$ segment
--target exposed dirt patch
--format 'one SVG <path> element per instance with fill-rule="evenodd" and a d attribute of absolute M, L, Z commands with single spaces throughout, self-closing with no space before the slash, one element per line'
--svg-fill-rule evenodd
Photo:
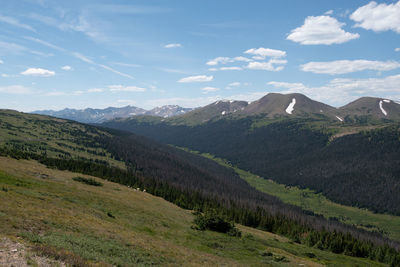
<path fill-rule="evenodd" d="M 23 244 L 18 242 L 19 241 L 14 241 L 8 238 L 0 238 L 0 266 L 17 267 L 37 266 L 44 267 L 58 266 L 62 267 L 67 266 L 62 262 L 39 256 L 28 248 Z"/>

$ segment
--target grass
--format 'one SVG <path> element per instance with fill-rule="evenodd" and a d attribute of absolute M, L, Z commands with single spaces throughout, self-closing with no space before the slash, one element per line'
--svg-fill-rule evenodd
<path fill-rule="evenodd" d="M 256 189 L 260 191 L 277 197 L 284 202 L 298 206 L 306 210 L 310 210 L 317 214 L 323 215 L 326 218 L 330 218 L 368 230 L 373 231 L 378 231 L 390 238 L 395 240 L 400 241 L 400 217 L 388 214 L 377 214 L 365 209 L 338 204 L 328 199 L 321 194 L 309 189 L 302 189 L 297 187 L 287 186 L 263 178 L 250 172 L 243 170 L 231 165 L 225 160 L 215 157 L 210 154 L 197 152 L 186 149 L 185 150 L 205 157 L 211 159 L 224 166 L 233 168 L 238 175 Z"/>
<path fill-rule="evenodd" d="M 102 180 L 103 186 L 99 187 L 76 182 L 71 179 L 78 176 L 100 182 L 98 178 L 70 172 L 50 169 L 34 161 L 18 160 L 0 157 L 0 188 L 7 188 L 7 191 L 0 190 L 0 236 L 21 237 L 31 249 L 42 255 L 63 261 L 69 264 L 111 266 L 269 266 L 320 266 L 324 265 L 335 266 L 380 266 L 378 263 L 323 251 L 294 243 L 287 239 L 277 235 L 238 225 L 243 234 L 241 238 L 229 236 L 225 234 L 208 231 L 198 231 L 191 228 L 194 217 L 191 211 L 184 210 L 160 198 L 117 184 Z"/>
<path fill-rule="evenodd" d="M 45 153 L 50 157 L 62 157 L 66 156 L 74 158 L 82 158 L 105 161 L 113 166 L 125 169 L 124 162 L 112 159 L 111 154 L 101 147 L 101 144 L 92 142 L 97 137 L 105 137 L 111 135 L 104 131 L 86 125 L 71 121 L 55 118 L 39 115 L 27 114 L 9 110 L 0 110 L 0 147 L 15 148 L 22 151 L 40 154 Z"/>

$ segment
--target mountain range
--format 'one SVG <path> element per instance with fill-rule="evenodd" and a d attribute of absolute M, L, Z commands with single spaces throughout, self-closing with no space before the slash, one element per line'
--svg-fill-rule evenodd
<path fill-rule="evenodd" d="M 172 123 L 192 125 L 199 124 L 215 119 L 227 117 L 240 118 L 251 116 L 260 116 L 271 119 L 284 118 L 323 118 L 334 121 L 342 122 L 346 120 L 358 120 L 362 118 L 372 120 L 400 120 L 400 102 L 387 99 L 368 97 L 362 97 L 344 106 L 337 108 L 311 99 L 300 93 L 286 94 L 270 93 L 258 100 L 250 103 L 243 101 L 224 100 L 215 102 L 206 106 L 167 120 Z"/>
<path fill-rule="evenodd" d="M 398 228 L 387 220 L 388 216 L 397 223 L 400 213 L 400 126 L 397 120 L 399 104 L 387 99 L 363 98 L 341 108 L 334 108 L 298 94 L 283 95 L 270 94 L 255 102 L 221 100 L 204 107 L 170 118 L 145 115 L 138 115 L 106 121 L 100 125 L 86 124 L 47 116 L 0 110 L 0 159 L 4 164 L 0 165 L 0 198 L 8 204 L 0 209 L 0 230 L 10 236 L 20 235 L 29 244 L 35 244 L 39 250 L 54 256 L 57 249 L 66 249 L 65 255 L 78 255 L 84 260 L 123 266 L 137 260 L 119 256 L 136 250 L 136 243 L 121 238 L 132 230 L 147 240 L 149 236 L 173 246 L 180 246 L 185 239 L 184 246 L 191 246 L 193 237 L 207 248 L 207 252 L 217 256 L 230 249 L 229 244 L 237 244 L 234 238 L 241 238 L 235 255 L 252 252 L 243 265 L 262 266 L 273 262 L 268 260 L 271 254 L 260 251 L 246 239 L 255 239 L 246 233 L 242 238 L 240 232 L 227 233 L 232 237 L 202 235 L 196 225 L 183 230 L 192 237 L 174 239 L 169 229 L 183 214 L 175 211 L 162 220 L 148 211 L 153 210 L 140 200 L 130 200 L 133 193 L 143 190 L 185 209 L 196 210 L 194 223 L 208 224 L 207 229 L 219 232 L 225 220 L 236 223 L 281 235 L 277 241 L 281 250 L 298 243 L 317 252 L 302 255 L 329 264 L 319 255 L 320 251 L 336 253 L 337 257 L 348 256 L 363 258 L 359 266 L 378 265 L 377 261 L 397 266 L 400 262 Z M 300 189 L 303 201 L 315 197 L 341 203 L 341 211 L 333 217 L 297 202 L 286 202 L 272 192 L 266 192 L 257 186 L 266 182 L 289 191 Z M 91 215 L 90 222 L 98 229 L 88 229 L 86 218 L 83 225 L 60 222 L 58 218 L 66 208 L 73 218 Z M 113 248 L 118 257 L 114 259 L 97 252 L 97 248 L 111 243 L 121 241 L 127 252 Z M 365 212 L 365 208 L 374 212 L 367 222 L 353 223 L 357 215 L 346 215 L 342 209 Z M 169 254 L 161 252 L 164 264 L 172 261 L 186 263 L 187 259 L 175 258 Z M 45 203 L 57 203 L 56 218 L 50 212 L 42 208 Z M 101 177 L 110 191 L 90 190 L 91 186 L 98 185 Z M 330 262 L 350 267 L 355 261 L 340 258 Z M 147 215 L 133 214 L 130 205 L 140 206 L 140 212 Z M 108 182 L 126 185 L 130 193 Z M 103 226 L 111 224 L 119 226 L 105 232 Z M 70 174 L 46 171 L 55 169 L 76 173 Z M 21 214 L 29 214 L 29 225 L 25 223 Z M 216 156 L 225 161 L 225 165 L 213 160 Z M 147 260 L 140 254 L 136 254 L 140 261 Z M 141 221 L 142 216 L 156 222 Z M 78 181 L 89 186 L 77 186 Z M 68 217 L 65 222 L 76 222 Z M 251 175 L 254 182 L 246 180 Z M 76 190 L 83 190 L 81 197 Z M 279 239 L 285 237 L 284 245 Z"/>
<path fill-rule="evenodd" d="M 60 118 L 73 120 L 84 123 L 101 123 L 105 121 L 114 119 L 119 118 L 125 118 L 133 116 L 142 115 L 146 115 L 159 117 L 166 118 L 175 116 L 183 114 L 192 110 L 191 108 L 184 108 L 177 105 L 166 105 L 161 107 L 157 107 L 150 110 L 147 110 L 140 108 L 132 106 L 127 106 L 119 108 L 115 107 L 110 107 L 103 109 L 94 109 L 90 108 L 82 109 L 71 109 L 67 108 L 59 111 L 51 110 L 40 110 L 34 111 L 31 113 L 51 116 Z"/>
<path fill-rule="evenodd" d="M 379 213 L 388 213 L 400 215 L 400 138 L 400 104 L 392 100 L 379 98 L 363 97 L 340 108 L 336 108 L 313 100 L 301 94 L 274 94 L 265 95 L 260 100 L 250 103 L 239 101 L 219 101 L 179 116 L 165 119 L 155 119 L 151 117 L 132 117 L 104 122 L 102 126 L 128 131 L 151 138 L 160 142 L 210 154 L 226 160 L 238 167 L 282 184 L 312 189 L 322 193 L 331 200 L 344 204 L 372 210 Z"/>
<path fill-rule="evenodd" d="M 184 108 L 177 105 L 167 105 L 147 110 L 132 106 L 128 106 L 119 108 L 113 107 L 109 107 L 105 109 L 94 109 L 90 108 L 82 109 L 64 109 L 59 111 L 49 110 L 43 110 L 33 111 L 32 113 L 73 120 L 84 123 L 102 123 L 106 121 L 117 119 L 125 119 L 137 116 L 151 116 L 155 119 L 164 120 L 166 119 L 175 124 L 197 125 L 213 119 L 222 118 L 228 116 L 233 116 L 238 117 L 260 115 L 271 119 L 281 117 L 323 117 L 333 120 L 343 122 L 344 120 L 377 119 L 400 120 L 400 102 L 387 99 L 368 97 L 362 97 L 344 106 L 337 108 L 328 105 L 311 99 L 304 95 L 298 93 L 286 94 L 270 93 L 258 100 L 253 102 L 230 100 L 220 100 L 203 107 L 195 108 Z"/>

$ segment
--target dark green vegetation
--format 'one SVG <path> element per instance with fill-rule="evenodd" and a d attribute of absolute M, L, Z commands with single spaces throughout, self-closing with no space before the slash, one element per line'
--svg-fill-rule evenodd
<path fill-rule="evenodd" d="M 203 231 L 205 230 L 209 230 L 227 234 L 231 236 L 241 237 L 242 233 L 235 227 L 234 223 L 227 220 L 224 216 L 219 214 L 215 211 L 211 210 L 207 210 L 204 214 L 198 211 L 194 213 L 195 217 L 194 222 L 194 229 Z"/>
<path fill-rule="evenodd" d="M 167 122 L 153 123 L 137 122 L 133 119 L 124 121 L 113 121 L 106 124 L 107 126 L 131 131 L 137 134 L 143 135 L 161 142 L 187 148 L 205 153 L 209 153 L 221 158 L 227 159 L 233 165 L 263 177 L 290 186 L 298 186 L 311 189 L 338 203 L 369 209 L 375 212 L 400 215 L 400 128 L 397 122 L 384 122 L 378 123 L 374 121 L 341 123 L 328 120 L 324 118 L 286 118 L 270 119 L 260 116 L 231 118 L 215 120 L 196 126 L 174 125 Z"/>
<path fill-rule="evenodd" d="M 103 186 L 103 184 L 91 178 L 86 178 L 78 176 L 78 177 L 71 178 L 75 181 L 87 184 L 87 185 L 98 186 Z"/>
<path fill-rule="evenodd" d="M 0 236 L 19 237 L 18 242 L 23 242 L 35 252 L 45 256 L 61 260 L 71 265 L 82 266 L 317 266 L 327 265 L 332 266 L 386 266 L 375 261 L 333 253 L 295 243 L 286 238 L 252 228 L 236 225 L 242 233 L 242 237 L 233 237 L 226 234 L 206 230 L 200 231 L 191 228 L 194 217 L 191 212 L 180 208 L 160 198 L 114 183 L 104 181 L 101 188 L 71 181 L 80 174 L 48 168 L 34 161 L 20 160 L 0 157 L 0 187 L 8 187 L 8 192 L 0 191 Z M 95 177 L 81 175 L 82 177 L 101 180 Z M 108 217 L 108 213 L 113 214 L 115 218 Z"/>
<path fill-rule="evenodd" d="M 293 186 L 287 186 L 283 184 L 279 184 L 269 179 L 268 180 L 252 173 L 231 165 L 225 160 L 213 156 L 209 154 L 192 151 L 189 152 L 198 154 L 213 160 L 224 166 L 233 168 L 238 175 L 253 187 L 260 191 L 277 197 L 286 203 L 298 206 L 305 210 L 309 210 L 321 215 L 332 220 L 338 220 L 345 223 L 358 226 L 357 227 L 371 231 L 377 231 L 395 240 L 400 240 L 400 217 L 388 214 L 384 214 L 374 213 L 365 209 L 361 209 L 356 207 L 345 206 L 331 201 L 321 194 L 309 189 L 303 189 Z"/>
<path fill-rule="evenodd" d="M 26 149 L 23 143 L 15 147 L 12 139 L 7 140 L 1 154 L 17 158 L 34 159 L 50 167 L 62 170 L 68 170 L 92 175 L 133 187 L 145 188 L 149 193 L 161 197 L 186 209 L 194 209 L 204 212 L 215 209 L 220 214 L 237 223 L 286 236 L 294 242 L 341 254 L 372 259 L 388 263 L 397 264 L 400 260 L 400 256 L 396 250 L 400 245 L 384 238 L 380 234 L 363 231 L 351 226 L 344 225 L 336 221 L 328 221 L 321 217 L 305 212 L 298 208 L 285 204 L 275 197 L 258 191 L 241 179 L 233 170 L 224 167 L 210 160 L 165 145 L 161 145 L 144 138 L 123 133 L 102 130 L 97 128 L 70 122 L 66 122 L 62 126 L 62 132 L 71 132 L 70 128 L 87 129 L 95 133 L 91 143 L 89 139 L 83 146 L 88 144 L 109 155 L 116 162 L 124 162 L 126 166 L 122 169 L 105 161 L 95 160 L 77 155 L 60 152 L 51 156 L 44 150 L 36 150 Z M 24 124 L 25 114 L 5 112 L 4 117 L 9 118 L 9 113 L 14 115 L 16 125 Z M 118 220 L 121 215 L 106 209 L 103 213 L 111 220 Z M 65 137 L 69 142 L 71 147 L 79 147 L 79 140 Z M 47 137 L 45 133 L 41 133 L 39 139 L 45 139 L 50 143 L 55 142 L 55 138 Z M 62 136 L 55 126 L 52 134 L 56 136 Z M 155 230 L 150 228 L 150 232 Z"/>

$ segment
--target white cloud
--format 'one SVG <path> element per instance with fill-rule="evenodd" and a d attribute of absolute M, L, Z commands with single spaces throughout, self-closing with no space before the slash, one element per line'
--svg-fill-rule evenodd
<path fill-rule="evenodd" d="M 342 74 L 349 73 L 366 70 L 386 71 L 395 69 L 400 67 L 400 62 L 392 61 L 380 61 L 358 60 L 336 60 L 338 61 L 322 62 L 311 62 L 301 65 L 300 67 L 302 71 L 323 74 Z"/>
<path fill-rule="evenodd" d="M 331 15 L 335 12 L 333 10 L 329 10 L 324 13 L 326 15 Z"/>
<path fill-rule="evenodd" d="M 56 72 L 40 68 L 28 68 L 28 69 L 20 73 L 23 75 L 30 76 L 36 76 L 47 77 L 54 76 Z"/>
<path fill-rule="evenodd" d="M 400 52 L 400 46 L 399 48 L 395 48 L 394 51 L 396 52 Z"/>
<path fill-rule="evenodd" d="M 4 61 L 0 59 L 0 64 L 4 64 Z"/>
<path fill-rule="evenodd" d="M 356 27 L 360 27 L 368 30 L 372 30 L 376 32 L 386 31 L 391 30 L 400 33 L 400 0 L 396 3 L 388 4 L 385 3 L 379 4 L 373 1 L 359 8 L 351 14 L 350 18 L 356 22 Z"/>
<path fill-rule="evenodd" d="M 167 44 L 163 47 L 166 48 L 181 48 L 183 47 L 182 44 L 178 43 L 169 43 L 171 44 Z"/>
<path fill-rule="evenodd" d="M 63 70 L 68 71 L 72 70 L 72 67 L 67 65 L 60 68 Z"/>
<path fill-rule="evenodd" d="M 14 18 L 0 15 L 0 22 L 3 22 L 11 25 L 17 27 L 25 29 L 31 31 L 35 31 L 35 29 L 34 29 L 29 25 L 21 23 L 16 19 Z"/>
<path fill-rule="evenodd" d="M 97 93 L 102 92 L 105 90 L 101 88 L 90 88 L 92 89 L 88 89 L 87 92 L 90 93 Z"/>
<path fill-rule="evenodd" d="M 237 57 L 232 58 L 228 57 L 218 57 L 208 61 L 206 64 L 210 66 L 215 66 L 219 64 L 224 64 L 236 62 L 251 62 L 252 60 L 248 58 L 241 56 L 239 56 Z"/>
<path fill-rule="evenodd" d="M 180 79 L 178 82 L 183 83 L 200 82 L 208 82 L 213 80 L 214 78 L 213 76 L 199 75 L 197 76 L 191 76 Z"/>
<path fill-rule="evenodd" d="M 305 20 L 303 25 L 291 31 L 287 38 L 289 40 L 305 45 L 314 45 L 325 44 L 323 45 L 339 44 L 355 39 L 359 38 L 359 34 L 355 33 L 345 32 L 342 28 L 345 24 L 338 21 L 334 18 L 329 16 L 308 16 Z"/>
<path fill-rule="evenodd" d="M 242 68 L 241 67 L 233 66 L 231 67 L 222 67 L 219 69 L 223 71 L 226 70 L 242 70 Z"/>
<path fill-rule="evenodd" d="M 145 92 L 146 90 L 146 88 L 143 88 L 135 86 L 129 86 L 115 85 L 111 85 L 107 87 L 109 87 L 110 91 L 115 92 L 123 91 L 124 92 Z"/>
<path fill-rule="evenodd" d="M 21 85 L 12 85 L 8 86 L 0 86 L 0 93 L 15 94 L 30 94 L 32 93 L 31 89 Z"/>
<path fill-rule="evenodd" d="M 300 83 L 293 83 L 272 81 L 267 84 L 279 88 L 283 88 L 288 90 L 283 91 L 283 93 L 302 93 L 316 100 L 331 104 L 332 105 L 339 106 L 347 103 L 357 98 L 368 95 L 369 96 L 384 97 L 400 99 L 400 75 L 394 75 L 381 78 L 369 78 L 365 79 L 347 78 L 337 78 L 330 81 L 324 85 L 316 87 L 310 87 Z"/>
<path fill-rule="evenodd" d="M 219 71 L 234 70 L 241 70 L 244 68 L 236 66 L 232 66 L 230 67 L 226 67 L 214 68 L 210 68 L 207 70 L 212 71 Z"/>
<path fill-rule="evenodd" d="M 237 87 L 241 85 L 241 83 L 239 82 L 233 82 L 227 85 L 230 87 Z"/>
<path fill-rule="evenodd" d="M 244 52 L 246 54 L 251 54 L 255 56 L 253 58 L 257 60 L 262 60 L 266 58 L 267 57 L 269 57 L 278 58 L 287 56 L 285 51 L 267 48 L 259 47 L 261 48 L 251 48 Z"/>
<path fill-rule="evenodd" d="M 204 93 L 214 92 L 220 90 L 219 88 L 211 87 L 205 87 L 201 89 L 203 92 Z"/>
<path fill-rule="evenodd" d="M 247 69 L 260 70 L 275 71 L 279 71 L 283 70 L 284 66 L 287 62 L 287 60 L 272 59 L 267 62 L 250 62 L 246 67 Z"/>

